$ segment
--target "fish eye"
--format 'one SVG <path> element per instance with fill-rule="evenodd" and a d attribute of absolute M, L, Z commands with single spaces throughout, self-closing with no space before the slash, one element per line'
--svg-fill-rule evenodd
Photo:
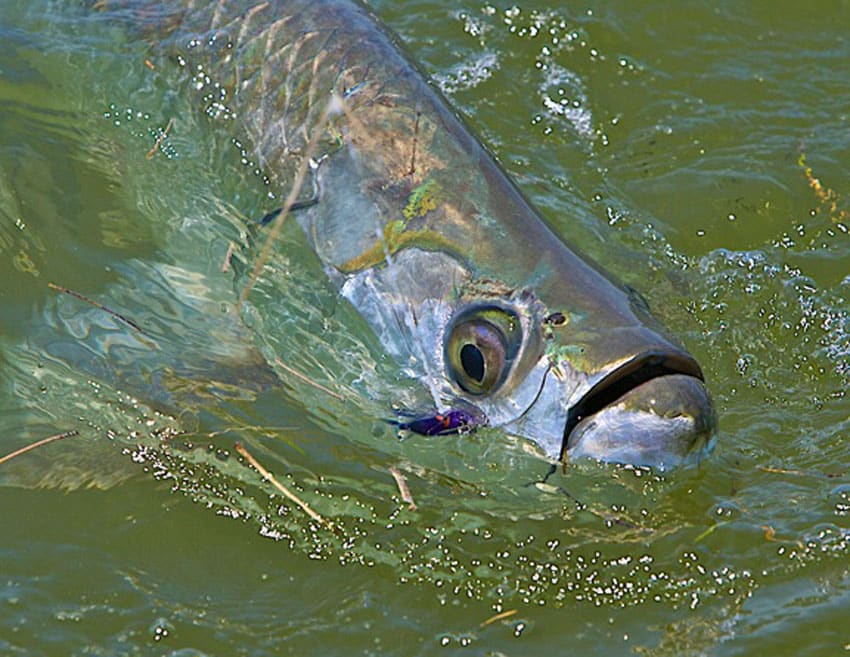
<path fill-rule="evenodd" d="M 486 372 L 486 365 L 485 358 L 478 345 L 467 343 L 462 346 L 460 353 L 461 363 L 465 373 L 479 383 L 483 382 L 484 376 Z"/>
<path fill-rule="evenodd" d="M 449 375 L 458 386 L 469 394 L 478 396 L 495 392 L 506 379 L 521 341 L 519 321 L 513 312 L 495 306 L 478 306 L 461 311 L 453 320 L 447 333 L 448 337 L 444 345 L 445 357 Z"/>

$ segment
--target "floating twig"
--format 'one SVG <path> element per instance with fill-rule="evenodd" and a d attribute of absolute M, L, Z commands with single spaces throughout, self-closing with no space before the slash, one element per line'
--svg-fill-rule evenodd
<path fill-rule="evenodd" d="M 759 470 L 770 473 L 777 474 L 802 475 L 807 474 L 802 471 L 790 469 L 767 466 L 758 465 L 755 467 Z"/>
<path fill-rule="evenodd" d="M 234 447 L 249 463 L 253 467 L 259 472 L 262 477 L 268 481 L 286 497 L 301 508 L 309 517 L 332 530 L 336 530 L 334 526 L 322 516 L 313 510 L 307 503 L 302 500 L 282 484 L 251 455 L 241 443 L 236 443 Z"/>
<path fill-rule="evenodd" d="M 499 621 L 513 616 L 518 613 L 518 609 L 510 609 L 494 615 L 482 622 L 479 627 L 482 628 Z"/>
<path fill-rule="evenodd" d="M 73 290 L 48 282 L 48 286 L 52 289 L 68 294 L 95 307 L 107 313 L 116 319 L 152 339 L 152 337 L 134 321 L 107 307 Z"/>
<path fill-rule="evenodd" d="M 155 154 L 159 149 L 161 145 L 167 136 L 169 131 L 172 126 L 174 120 L 172 116 L 169 120 L 164 130 L 160 134 L 157 138 L 153 146 L 146 155 L 146 159 L 151 160 Z"/>
<path fill-rule="evenodd" d="M 839 209 L 839 204 L 841 199 L 837 192 L 831 188 L 824 186 L 819 178 L 815 176 L 811 167 L 806 164 L 806 156 L 801 143 L 798 164 L 803 170 L 804 175 L 810 188 L 813 190 L 821 208 L 827 208 L 830 220 L 834 223 L 844 225 L 843 223 L 850 218 L 850 214 L 847 210 Z M 847 232 L 845 227 L 844 232 Z"/>
<path fill-rule="evenodd" d="M 326 393 L 340 401 L 344 401 L 345 398 L 341 395 L 320 384 L 282 362 L 280 359 L 276 358 L 275 363 L 289 373 L 310 385 Z"/>
<path fill-rule="evenodd" d="M 694 540 L 694 544 L 700 543 L 702 541 L 710 535 L 719 527 L 724 526 L 728 522 L 719 522 L 711 525 L 697 536 Z"/>
<path fill-rule="evenodd" d="M 230 270 L 232 256 L 235 249 L 235 243 L 232 241 L 230 241 L 228 247 L 223 263 L 220 270 L 223 274 Z"/>
<path fill-rule="evenodd" d="M 395 481 L 404 502 L 407 502 L 409 511 L 416 511 L 417 507 L 407 484 L 406 480 L 403 475 L 395 466 L 390 466 L 389 471 Z"/>
<path fill-rule="evenodd" d="M 291 188 L 281 212 L 276 216 L 249 278 L 242 291 L 239 298 L 240 305 L 245 301 L 259 278 L 261 272 L 270 256 L 272 247 L 278 236 L 285 220 L 296 203 L 297 197 L 301 190 L 320 138 L 323 133 L 322 127 L 326 122 L 331 112 L 336 110 L 341 101 L 335 94 L 327 103 L 318 120 L 303 156 L 300 162 Z"/>
<path fill-rule="evenodd" d="M 144 61 L 145 66 L 149 68 L 151 70 L 155 70 L 155 66 L 151 61 L 151 60 L 146 58 Z"/>
<path fill-rule="evenodd" d="M 71 430 L 45 438 L 19 449 L 0 458 L 0 465 L 1 465 L 14 458 L 44 445 L 70 437 L 79 435 L 78 430 Z"/>
<path fill-rule="evenodd" d="M 292 431 L 298 428 L 294 426 L 280 426 L 276 427 L 256 425 L 240 425 L 238 426 L 233 426 L 204 434 L 209 438 L 215 438 L 225 434 L 240 431 L 253 431 L 260 432 L 269 437 L 273 437 L 273 432 L 277 432 Z"/>
<path fill-rule="evenodd" d="M 776 531 L 771 525 L 762 525 L 765 541 L 774 542 L 796 545 L 798 548 L 803 549 L 804 545 L 802 541 L 798 540 L 792 540 L 776 538 Z"/>
<path fill-rule="evenodd" d="M 775 474 L 780 474 L 798 476 L 823 477 L 826 478 L 838 478 L 844 476 L 845 472 L 828 473 L 816 470 L 808 470 L 790 469 L 759 465 L 755 467 L 764 472 Z"/>

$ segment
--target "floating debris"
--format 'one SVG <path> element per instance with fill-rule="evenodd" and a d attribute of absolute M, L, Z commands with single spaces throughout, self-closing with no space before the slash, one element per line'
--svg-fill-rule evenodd
<path fill-rule="evenodd" d="M 415 503 L 404 476 L 395 466 L 389 468 L 390 475 L 392 475 L 397 485 L 403 501 L 407 503 L 409 511 L 416 511 L 418 507 Z"/>
<path fill-rule="evenodd" d="M 494 615 L 482 622 L 479 627 L 482 628 L 499 621 L 512 617 L 518 613 L 518 609 L 510 609 Z"/>
<path fill-rule="evenodd" d="M 289 373 L 317 389 L 322 391 L 343 402 L 345 398 L 341 395 L 335 392 L 313 380 L 291 367 L 282 362 L 281 360 L 276 358 L 274 363 Z"/>
<path fill-rule="evenodd" d="M 151 160 L 155 154 L 159 149 L 161 145 L 167 136 L 169 131 L 173 124 L 173 116 L 168 122 L 165 128 L 160 133 L 155 142 L 153 147 L 150 149 L 146 155 L 146 159 Z"/>
<path fill-rule="evenodd" d="M 336 530 L 334 526 L 322 516 L 316 512 L 305 502 L 283 485 L 248 452 L 241 443 L 236 443 L 234 447 L 248 462 L 248 463 L 258 471 L 262 477 L 268 481 L 286 497 L 304 511 L 309 517 L 332 530 Z"/>
<path fill-rule="evenodd" d="M 68 294 L 97 308 L 109 314 L 116 319 L 148 337 L 152 337 L 134 321 L 111 309 L 73 290 L 48 282 L 48 286 L 52 289 Z"/>
<path fill-rule="evenodd" d="M 44 445 L 70 437 L 79 435 L 78 430 L 72 430 L 65 432 L 48 437 L 26 446 L 8 454 L 0 458 L 0 465 L 5 463 L 16 457 L 26 453 Z"/>

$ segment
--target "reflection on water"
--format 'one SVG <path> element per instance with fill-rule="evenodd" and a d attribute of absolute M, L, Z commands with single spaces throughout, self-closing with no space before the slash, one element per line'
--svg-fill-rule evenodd
<path fill-rule="evenodd" d="M 848 511 L 848 237 L 836 218 L 844 208 L 840 108 L 848 106 L 841 67 L 814 89 L 800 62 L 774 56 L 782 37 L 741 41 L 751 16 L 704 16 L 719 41 L 697 62 L 670 17 L 616 6 L 601 14 L 482 6 L 449 15 L 439 4 L 378 5 L 560 230 L 641 291 L 702 361 L 719 407 L 722 430 L 717 452 L 702 468 L 662 476 L 645 469 L 579 464 L 543 480 L 548 468 L 523 443 L 490 429 L 463 438 L 398 440 L 385 421 L 393 405 L 414 407 L 420 392 L 388 361 L 358 315 L 337 297 L 293 225 L 245 308 L 235 303 L 261 236 L 255 222 L 271 208 L 262 172 L 246 159 L 236 120 L 201 116 L 175 65 L 117 29 L 70 8 L 21 2 L 0 8 L 4 47 L 0 58 L 0 289 L 4 305 L 0 357 L 0 453 L 70 428 L 81 434 L 4 465 L 0 500 L 20 531 L 0 544 L 9 571 L 0 596 L 12 613 L 0 615 L 0 647 L 12 654 L 50 650 L 36 623 L 67 645 L 98 644 L 106 655 L 157 645 L 216 653 L 220 644 L 239 643 L 247 655 L 311 649 L 310 632 L 329 639 L 332 651 L 432 654 L 439 645 L 497 651 L 519 636 L 527 653 L 563 646 L 562 626 L 581 655 L 635 648 L 644 654 L 729 653 L 773 646 L 775 654 L 827 654 L 846 644 L 834 628 L 847 599 Z M 232 451 L 239 440 L 284 483 L 341 530 L 331 533 L 284 500 Z M 90 304 L 46 287 L 49 281 L 74 289 L 138 323 L 143 334 Z M 215 560 L 226 554 L 237 571 L 269 585 L 246 589 Z M 844 41 L 818 39 L 824 48 L 798 57 L 847 56 Z M 395 466 L 405 477 L 418 509 L 409 510 L 389 472 Z M 92 572 L 93 601 L 77 600 L 82 583 L 70 563 Z M 814 175 L 837 196 L 834 212 L 810 185 Z M 803 91 L 827 98 L 812 116 Z M 202 581 L 219 592 L 202 598 L 194 587 Z M 490 614 L 515 611 L 503 620 L 480 626 Z M 801 141 L 812 173 L 799 166 Z M 820 32 L 805 22 L 797 39 Z M 817 633 L 802 646 L 801 627 Z"/>

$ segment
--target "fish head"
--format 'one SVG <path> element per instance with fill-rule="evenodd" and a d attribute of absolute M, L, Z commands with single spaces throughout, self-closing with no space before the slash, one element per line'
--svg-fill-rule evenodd
<path fill-rule="evenodd" d="M 359 272 L 345 281 L 341 292 L 368 318 L 384 347 L 402 363 L 407 374 L 426 382 L 439 409 L 463 404 L 491 425 L 534 442 L 550 460 L 581 458 L 669 468 L 699 457 L 709 445 L 717 422 L 699 363 L 658 326 L 638 294 L 601 276 L 588 289 L 559 292 L 558 281 L 587 280 L 586 262 L 572 254 L 535 286 L 511 287 L 500 280 L 484 277 L 455 256 L 413 247 L 396 253 L 386 265 Z"/>

